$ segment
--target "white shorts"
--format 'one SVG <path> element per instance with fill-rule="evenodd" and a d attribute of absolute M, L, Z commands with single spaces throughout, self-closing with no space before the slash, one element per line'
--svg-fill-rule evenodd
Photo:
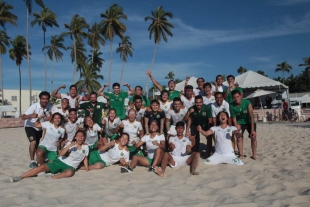
<path fill-rule="evenodd" d="M 182 156 L 176 156 L 171 154 L 171 155 L 174 160 L 175 164 L 173 165 L 169 163 L 169 165 L 173 168 L 178 167 L 187 166 L 187 162 L 186 164 L 187 159 L 191 156 L 190 155 Z"/>
<path fill-rule="evenodd" d="M 169 131 L 167 133 L 171 135 L 176 136 L 177 134 L 177 132 L 175 128 L 177 127 L 175 125 L 171 125 Z M 184 136 L 186 131 L 186 126 L 185 124 L 185 128 L 183 134 Z"/>
<path fill-rule="evenodd" d="M 208 158 L 204 161 L 204 164 L 211 165 L 224 163 L 226 164 L 243 165 L 244 165 L 243 161 L 238 158 L 234 155 L 229 155 L 227 156 L 215 153 L 213 155 Z"/>

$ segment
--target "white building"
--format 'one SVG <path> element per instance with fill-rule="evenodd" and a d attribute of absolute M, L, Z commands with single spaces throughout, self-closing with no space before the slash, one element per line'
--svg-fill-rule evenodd
<path fill-rule="evenodd" d="M 4 89 L 4 93 L 2 94 L 1 90 L 0 93 L 0 99 L 2 100 L 6 100 L 16 109 L 18 113 L 21 111 L 21 115 L 22 114 L 29 108 L 30 104 L 31 103 L 38 102 L 39 100 L 39 93 L 40 95 L 41 90 L 32 90 L 32 95 L 31 102 L 30 101 L 30 91 L 28 90 L 22 90 L 21 93 L 21 110 L 20 110 L 19 105 L 19 101 L 20 99 L 19 94 L 19 90 L 16 90 Z M 4 97 L 1 96 L 4 95 Z M 10 115 L 12 114 L 7 114 Z"/>

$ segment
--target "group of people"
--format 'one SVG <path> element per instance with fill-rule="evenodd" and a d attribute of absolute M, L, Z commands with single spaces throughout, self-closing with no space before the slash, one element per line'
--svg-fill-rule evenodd
<path fill-rule="evenodd" d="M 239 165 L 243 165 L 243 134 L 246 129 L 251 140 L 252 159 L 257 159 L 256 150 L 257 146 L 256 135 L 256 128 L 253 115 L 253 108 L 250 102 L 243 98 L 243 89 L 235 85 L 235 78 L 231 75 L 227 76 L 228 88 L 223 85 L 223 78 L 220 74 L 212 84 L 207 82 L 201 77 L 197 79 L 197 88 L 187 84 L 190 78 L 187 76 L 183 91 L 174 90 L 176 85 L 172 79 L 168 83 L 168 90 L 164 89 L 155 79 L 149 70 L 146 73 L 161 93 L 159 100 L 155 99 L 150 101 L 148 97 L 144 96 L 142 86 L 137 86 L 133 89 L 127 82 L 123 85 L 128 87 L 128 92 L 121 92 L 119 82 L 112 85 L 113 92 L 104 92 L 105 87 L 110 86 L 106 83 L 96 92 L 88 93 L 85 89 L 81 89 L 85 96 L 79 95 L 75 85 L 71 85 L 68 94 L 59 93 L 59 89 L 65 89 L 65 85 L 60 86 L 51 93 L 44 91 L 39 94 L 40 101 L 31 105 L 21 118 L 25 121 L 25 131 L 29 140 L 30 170 L 21 176 L 11 177 L 11 182 L 17 182 L 24 178 L 41 175 L 56 179 L 74 176 L 75 170 L 90 170 L 101 169 L 117 163 L 121 166 L 120 172 L 125 173 L 132 173 L 137 165 L 148 167 L 148 171 L 164 178 L 167 165 L 173 168 L 191 165 L 190 172 L 193 176 L 200 174 L 196 171 L 200 157 L 200 136 L 204 135 L 207 140 L 207 158 L 203 162 L 208 165 L 224 163 Z M 60 106 L 52 106 L 49 102 L 51 96 L 61 100 Z M 104 96 L 108 103 L 97 102 L 98 96 Z M 80 109 L 85 110 L 85 118 L 77 116 Z M 130 96 L 129 103 L 125 108 L 125 99 Z M 216 150 L 211 147 L 214 141 Z M 237 142 L 237 151 L 235 144 L 235 138 Z"/>

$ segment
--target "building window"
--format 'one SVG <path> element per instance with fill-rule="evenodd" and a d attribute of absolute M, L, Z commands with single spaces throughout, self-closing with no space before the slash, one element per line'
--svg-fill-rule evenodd
<path fill-rule="evenodd" d="M 17 101 L 17 96 L 12 96 L 11 99 L 11 101 Z"/>

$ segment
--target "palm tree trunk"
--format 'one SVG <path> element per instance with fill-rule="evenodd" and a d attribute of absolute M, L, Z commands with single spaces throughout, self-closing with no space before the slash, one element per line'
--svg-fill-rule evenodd
<path fill-rule="evenodd" d="M 44 48 L 43 46 L 44 50 L 44 91 L 46 91 L 46 87 L 47 83 L 46 85 L 47 74 L 46 61 L 46 56 L 45 41 L 45 31 L 44 33 Z"/>
<path fill-rule="evenodd" d="M 108 90 L 109 92 L 111 87 L 110 83 L 110 79 L 112 64 L 112 45 L 113 39 L 111 39 L 110 44 L 110 65 L 108 75 L 108 82 L 109 86 Z"/>
<path fill-rule="evenodd" d="M 3 82 L 3 78 L 2 65 L 2 56 L 0 53 L 0 69 L 1 81 L 1 85 L 2 99 L 2 105 L 4 105 L 4 99 L 5 101 L 4 95 L 4 91 L 3 84 L 4 86 Z M 1 113 L 0 115 L 1 117 Z"/>
<path fill-rule="evenodd" d="M 122 69 L 121 73 L 120 80 L 119 84 L 121 85 L 123 73 L 124 67 L 124 63 L 126 62 L 123 61 Z"/>
<path fill-rule="evenodd" d="M 75 63 L 75 66 L 73 74 L 73 84 L 75 84 L 76 80 L 77 65 L 77 61 L 76 46 L 76 41 L 74 36 L 73 35 L 74 47 L 75 62 L 74 60 Z"/>
<path fill-rule="evenodd" d="M 94 40 L 93 40 L 92 53 L 92 65 L 93 67 L 94 55 Z"/>
<path fill-rule="evenodd" d="M 284 71 L 282 71 L 283 75 L 282 73 L 282 82 L 284 85 Z"/>
<path fill-rule="evenodd" d="M 19 109 L 20 116 L 22 114 L 21 101 L 21 77 L 20 64 L 19 67 L 19 107 L 20 111 Z"/>
<path fill-rule="evenodd" d="M 156 53 L 157 44 L 156 42 L 154 49 L 154 51 L 152 61 L 150 67 L 150 72 L 152 69 L 152 67 L 155 59 Z M 148 87 L 147 89 L 148 83 L 148 77 L 147 77 L 146 81 L 146 85 L 145 88 L 147 96 L 146 94 L 147 98 L 148 96 Z"/>
<path fill-rule="evenodd" d="M 51 84 L 51 90 L 50 90 L 52 93 L 53 89 L 53 83 L 54 69 L 54 60 L 53 59 L 54 59 L 52 55 L 52 70 Z"/>
<path fill-rule="evenodd" d="M 28 38 L 28 27 L 29 11 L 27 7 L 26 24 L 26 43 L 27 55 L 28 67 L 28 71 L 29 85 L 30 97 L 29 102 L 30 100 L 30 106 L 32 103 L 32 81 L 31 76 L 30 61 L 29 49 Z"/>

